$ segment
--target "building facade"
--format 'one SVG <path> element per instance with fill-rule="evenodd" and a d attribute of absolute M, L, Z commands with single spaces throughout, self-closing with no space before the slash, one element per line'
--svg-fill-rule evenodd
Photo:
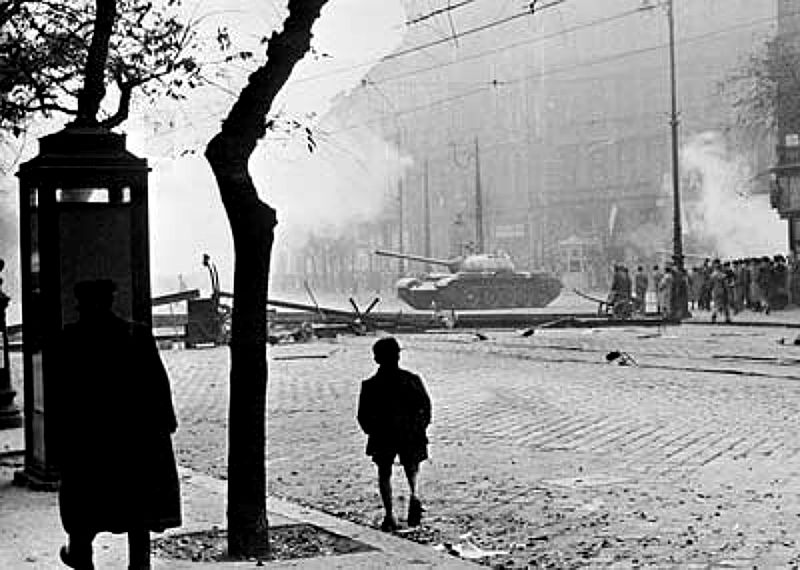
<path fill-rule="evenodd" d="M 778 99 L 775 105 L 777 134 L 776 160 L 773 179 L 774 183 L 772 201 L 782 218 L 787 219 L 789 250 L 796 254 L 800 252 L 800 97 L 797 93 L 798 84 L 793 70 L 787 69 L 786 75 L 781 74 L 778 79 Z M 777 49 L 787 54 L 800 55 L 800 11 L 792 0 L 778 0 L 778 30 Z M 780 73 L 783 66 L 794 62 L 779 61 L 777 71 Z"/>
<path fill-rule="evenodd" d="M 510 253 L 519 270 L 545 268 L 564 273 L 579 267 L 581 285 L 602 285 L 609 261 L 646 262 L 657 260 L 672 248 L 672 216 L 669 113 L 670 97 L 667 20 L 663 2 L 642 0 L 575 0 L 545 3 L 527 13 L 514 3 L 470 2 L 445 11 L 428 1 L 404 0 L 410 24 L 401 46 L 369 71 L 359 88 L 340 100 L 328 117 L 344 132 L 367 128 L 393 143 L 413 160 L 400 179 L 385 182 L 396 194 L 369 244 L 444 258 L 464 251 L 465 247 Z M 775 33 L 778 5 L 772 0 L 673 0 L 676 26 L 677 86 L 681 141 L 706 132 L 720 133 L 752 163 L 754 172 L 768 171 L 775 150 L 772 140 L 741 140 L 736 133 L 734 113 L 719 92 L 719 84 L 748 57 L 753 48 Z M 380 259 L 371 268 L 390 278 L 397 277 L 397 261 Z M 682 180 L 684 203 L 694 200 L 692 180 Z M 757 192 L 769 190 L 769 176 L 754 182 Z M 687 233 L 685 251 L 702 247 Z"/>

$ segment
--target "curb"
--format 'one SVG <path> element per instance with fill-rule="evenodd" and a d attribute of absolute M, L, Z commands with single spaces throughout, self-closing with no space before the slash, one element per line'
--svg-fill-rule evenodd
<path fill-rule="evenodd" d="M 479 568 L 476 564 L 424 545 L 275 497 L 267 497 L 267 509 L 270 526 L 307 524 L 370 546 L 371 551 L 274 561 L 198 562 L 171 559 L 153 555 L 153 570 L 236 570 L 261 567 L 283 569 L 328 570 L 376 570 L 388 568 L 408 569 L 467 570 Z M 0 568 L 36 570 L 62 570 L 63 566 L 58 559 L 58 549 L 66 539 L 58 515 L 57 494 L 14 486 L 9 479 L 0 486 Z M 161 534 L 154 535 L 154 539 L 181 536 L 193 532 L 226 527 L 225 513 L 227 494 L 227 482 L 184 467 L 179 467 L 184 525 Z M 95 563 L 97 568 L 127 568 L 127 542 L 125 536 L 102 532 L 95 541 Z"/>
<path fill-rule="evenodd" d="M 369 552 L 278 561 L 269 561 L 266 565 L 272 568 L 336 569 L 356 568 L 371 569 L 395 568 L 475 569 L 478 565 L 435 550 L 430 547 L 368 527 L 362 526 L 326 513 L 279 498 L 268 496 L 267 501 L 268 518 L 271 526 L 287 524 L 309 524 L 365 544 L 375 549 Z M 186 468 L 180 467 L 179 471 L 182 487 L 186 490 L 184 502 L 187 522 L 183 527 L 166 532 L 163 536 L 174 536 L 218 526 L 224 529 L 224 502 L 226 494 L 226 482 Z M 173 570 L 194 569 L 203 570 L 207 568 L 234 569 L 257 566 L 256 562 L 197 563 L 157 558 L 159 566 Z M 208 507 L 214 507 L 215 516 L 198 517 L 197 508 L 209 514 Z M 205 505 L 194 504 L 193 497 L 202 497 Z"/>

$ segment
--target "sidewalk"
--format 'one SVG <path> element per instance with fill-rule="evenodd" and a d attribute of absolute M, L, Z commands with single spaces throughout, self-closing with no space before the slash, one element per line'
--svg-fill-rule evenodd
<path fill-rule="evenodd" d="M 58 559 L 58 550 L 65 538 L 58 516 L 57 494 L 33 491 L 11 485 L 11 478 L 15 469 L 14 465 L 22 462 L 22 429 L 0 431 L 0 568 L 11 570 L 62 570 L 66 568 Z M 478 567 L 468 562 L 405 539 L 356 524 L 270 496 L 267 501 L 268 517 L 271 526 L 308 524 L 368 545 L 373 550 L 351 554 L 268 562 L 263 565 L 270 568 L 321 569 L 424 569 L 467 569 Z M 165 536 L 225 527 L 226 482 L 180 467 L 184 526 L 159 536 Z M 95 565 L 98 570 L 127 568 L 127 546 L 125 536 L 102 533 L 95 542 Z M 198 563 L 153 557 L 153 570 L 188 570 L 256 568 L 256 562 Z"/>

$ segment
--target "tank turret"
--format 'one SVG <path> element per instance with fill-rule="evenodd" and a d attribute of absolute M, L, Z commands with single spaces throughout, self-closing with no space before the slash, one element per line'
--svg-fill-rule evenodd
<path fill-rule="evenodd" d="M 462 258 L 458 257 L 457 258 L 445 259 L 431 258 L 423 256 L 389 251 L 377 249 L 374 254 L 381 256 L 420 262 L 423 263 L 447 267 L 450 272 L 453 273 L 457 272 L 461 266 L 462 262 Z"/>
<path fill-rule="evenodd" d="M 447 267 L 451 273 L 464 272 L 514 272 L 515 268 L 511 259 L 508 255 L 503 253 L 491 254 L 475 254 L 464 257 L 458 257 L 446 259 L 431 258 L 417 255 L 394 252 L 383 250 L 375 250 L 377 255 L 402 259 Z"/>
<path fill-rule="evenodd" d="M 451 274 L 430 273 L 402 278 L 397 284 L 398 298 L 417 309 L 475 309 L 534 308 L 546 306 L 560 294 L 562 284 L 556 276 L 545 272 L 517 272 L 510 257 L 504 253 L 492 254 L 476 254 L 449 259 L 444 259 L 380 250 L 375 250 L 376 255 L 401 259 L 446 267 Z"/>

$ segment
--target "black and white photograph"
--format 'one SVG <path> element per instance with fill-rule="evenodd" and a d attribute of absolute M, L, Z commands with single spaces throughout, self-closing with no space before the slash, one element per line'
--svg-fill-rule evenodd
<path fill-rule="evenodd" d="M 788 0 L 0 0 L 0 566 L 1 570 L 412 569 L 800 570 L 800 2 Z"/>

